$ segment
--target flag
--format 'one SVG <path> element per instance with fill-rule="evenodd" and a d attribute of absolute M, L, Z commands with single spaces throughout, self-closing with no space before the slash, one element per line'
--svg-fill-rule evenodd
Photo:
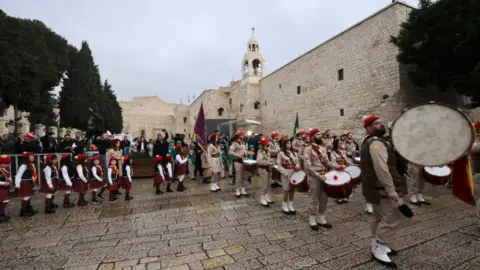
<path fill-rule="evenodd" d="M 200 108 L 199 113 L 198 113 L 194 127 L 194 135 L 198 144 L 202 149 L 202 150 L 206 151 L 207 139 L 207 134 L 206 123 L 203 106 L 203 102 L 202 101 Z"/>
<path fill-rule="evenodd" d="M 294 126 L 293 136 L 295 136 L 298 132 L 299 128 L 299 124 L 298 113 L 296 114 L 296 118 Z"/>
<path fill-rule="evenodd" d="M 467 154 L 453 164 L 452 173 L 452 192 L 454 196 L 467 203 L 473 206 L 475 206 L 474 186 L 473 182 L 473 178 L 470 165 L 470 159 L 468 154 Z"/>

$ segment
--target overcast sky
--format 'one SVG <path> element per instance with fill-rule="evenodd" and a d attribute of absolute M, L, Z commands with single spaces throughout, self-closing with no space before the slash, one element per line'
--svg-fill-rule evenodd
<path fill-rule="evenodd" d="M 8 15 L 40 20 L 75 46 L 80 47 L 82 40 L 87 40 L 93 53 L 95 63 L 100 66 L 100 76 L 111 83 L 119 99 L 126 101 L 136 96 L 157 95 L 166 102 L 179 103 L 181 94 L 185 105 L 188 101 L 188 97 L 199 96 L 203 90 L 228 85 L 232 78 L 240 79 L 241 62 L 253 26 L 260 45 L 260 50 L 266 62 L 267 73 L 271 72 L 326 40 L 389 4 L 392 0 L 235 0 L 178 0 L 174 1 L 156 0 L 0 0 L 0 6 Z M 419 0 L 403 0 L 409 4 L 417 7 Z"/>

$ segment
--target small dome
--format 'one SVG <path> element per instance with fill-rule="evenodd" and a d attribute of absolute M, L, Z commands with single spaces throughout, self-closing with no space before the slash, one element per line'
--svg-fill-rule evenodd
<path fill-rule="evenodd" d="M 248 43 L 258 43 L 258 41 L 253 33 L 252 36 L 249 38 Z"/>

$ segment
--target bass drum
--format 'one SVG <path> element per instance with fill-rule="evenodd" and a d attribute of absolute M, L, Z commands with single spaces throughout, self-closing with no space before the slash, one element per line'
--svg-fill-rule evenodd
<path fill-rule="evenodd" d="M 392 124 L 391 137 L 393 145 L 398 153 L 408 161 L 416 165 L 431 167 L 440 167 L 454 162 L 461 158 L 468 153 L 475 139 L 475 130 L 469 118 L 459 109 L 446 105 L 434 102 L 430 102 L 405 110 Z"/>
<path fill-rule="evenodd" d="M 290 182 L 295 188 L 299 193 L 303 193 L 307 192 L 309 188 L 308 184 L 307 177 L 306 173 L 302 171 L 298 171 L 298 172 L 293 173 L 290 179 Z"/>

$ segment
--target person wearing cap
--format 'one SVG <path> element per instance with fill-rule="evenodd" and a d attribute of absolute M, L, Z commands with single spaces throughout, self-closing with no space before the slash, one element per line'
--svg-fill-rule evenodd
<path fill-rule="evenodd" d="M 189 176 L 190 180 L 195 180 L 195 164 L 196 160 L 195 145 L 192 141 L 190 144 L 189 154 L 188 165 Z"/>
<path fill-rule="evenodd" d="M 362 190 L 367 202 L 372 204 L 373 208 L 373 219 L 371 229 L 373 237 L 371 250 L 372 258 L 385 266 L 395 268 L 398 266 L 389 258 L 397 253 L 388 246 L 393 242 L 394 236 L 399 227 L 402 215 L 398 208 L 403 202 L 403 198 L 407 193 L 406 179 L 397 173 L 396 156 L 392 144 L 387 141 L 384 137 L 386 129 L 381 119 L 374 115 L 364 118 L 364 125 L 367 135 L 362 145 L 361 152 L 361 168 Z"/>
<path fill-rule="evenodd" d="M 157 155 L 155 158 L 155 162 L 156 162 L 154 169 L 154 181 L 153 185 L 155 186 L 156 190 L 156 195 L 158 195 L 165 194 L 163 193 L 165 192 L 161 191 L 160 186 L 165 180 L 165 169 L 163 165 L 163 158 L 161 155 Z"/>
<path fill-rule="evenodd" d="M 271 167 L 271 178 L 273 182 L 271 185 L 272 188 L 277 188 L 282 186 L 281 183 L 281 174 L 279 170 L 274 167 L 276 165 L 278 152 L 279 153 L 281 151 L 279 141 L 279 136 L 278 132 L 274 131 L 276 132 L 272 132 L 271 137 L 272 138 L 270 142 L 269 141 L 268 149 L 274 166 Z"/>
<path fill-rule="evenodd" d="M 475 123 L 474 127 L 476 131 L 476 138 L 473 145 L 470 153 L 471 169 L 473 177 L 473 179 L 475 187 L 474 187 L 476 199 L 476 205 L 477 211 L 476 211 L 479 222 L 478 223 L 478 229 L 480 232 L 480 121 L 476 123 Z"/>
<path fill-rule="evenodd" d="M 268 150 L 268 145 L 269 141 L 268 137 L 262 137 L 260 140 L 260 148 L 257 153 L 256 159 L 258 166 L 258 171 L 260 178 L 260 204 L 265 207 L 269 207 L 269 206 L 274 203 L 270 200 L 268 192 L 269 192 L 270 180 L 270 173 L 271 167 L 273 163 Z"/>
<path fill-rule="evenodd" d="M 132 186 L 132 180 L 133 170 L 132 165 L 133 161 L 131 157 L 128 156 L 130 155 L 126 155 L 122 158 L 123 170 L 123 174 L 122 178 L 120 178 L 119 186 L 121 186 L 125 191 L 125 201 L 129 201 L 134 199 L 131 195 L 130 197 L 130 193 Z"/>
<path fill-rule="evenodd" d="M 75 192 L 79 193 L 79 199 L 77 205 L 80 206 L 84 206 L 88 205 L 88 201 L 85 200 L 85 195 L 88 190 L 89 176 L 88 177 L 89 171 L 89 170 L 87 166 L 86 157 L 84 154 L 79 154 L 74 157 L 76 163 L 75 172 L 76 172 L 75 177 L 75 181 L 73 186 Z M 114 159 L 114 157 L 113 156 L 110 160 Z"/>
<path fill-rule="evenodd" d="M 342 167 L 352 166 L 353 164 L 347 157 L 344 151 L 341 147 L 342 147 L 342 143 L 340 139 L 336 139 L 333 143 L 331 151 L 328 154 L 329 159 L 334 166 L 337 167 L 344 166 Z M 353 191 L 352 193 L 349 197 L 345 198 L 338 198 L 334 201 L 338 204 L 348 203 L 350 198 L 353 194 Z"/>
<path fill-rule="evenodd" d="M 41 182 L 41 186 L 39 191 L 45 195 L 45 213 L 52 214 L 56 212 L 55 208 L 59 207 L 53 203 L 53 198 L 58 188 L 59 182 L 59 175 L 57 165 L 58 159 L 56 154 L 50 153 L 45 156 L 45 165 L 43 171 L 46 180 Z"/>
<path fill-rule="evenodd" d="M 21 165 L 18 169 L 15 177 L 15 181 L 16 193 L 17 197 L 23 197 L 21 207 L 20 216 L 32 216 L 39 212 L 34 210 L 31 204 L 30 199 L 34 194 L 33 187 L 37 180 L 37 172 L 36 168 L 34 164 L 35 157 L 33 152 L 24 152 L 22 156 L 22 161 Z"/>
<path fill-rule="evenodd" d="M 231 146 L 229 150 L 229 154 L 233 157 L 234 161 L 235 177 L 235 184 L 236 192 L 235 194 L 238 199 L 241 196 L 250 196 L 246 192 L 245 187 L 246 189 L 246 182 L 244 168 L 243 160 L 246 156 L 246 151 L 247 151 L 244 139 L 245 131 L 238 131 L 236 134 L 236 139 Z"/>
<path fill-rule="evenodd" d="M 69 198 L 72 190 L 75 172 L 70 155 L 68 154 L 62 154 L 60 158 L 60 171 L 61 173 L 59 177 L 60 179 L 59 186 L 59 190 L 63 191 L 64 193 L 64 198 L 63 207 L 66 208 L 71 208 L 75 206 L 74 204 L 70 202 Z"/>
<path fill-rule="evenodd" d="M 184 180 L 187 170 L 188 155 L 182 145 L 182 141 L 178 140 L 177 139 L 176 145 L 175 162 L 176 160 L 174 172 L 176 177 L 178 180 L 177 191 L 183 191 L 187 189 L 184 184 Z"/>
<path fill-rule="evenodd" d="M 229 170 L 228 153 L 228 143 L 225 139 L 224 136 L 225 138 L 224 134 L 220 133 L 219 135 L 218 133 L 218 143 L 220 147 L 220 151 L 222 166 L 220 174 L 221 179 L 225 178 L 225 172 Z"/>
<path fill-rule="evenodd" d="M 173 179 L 173 174 L 172 157 L 168 152 L 162 162 L 165 169 L 166 169 L 166 173 L 164 174 L 165 180 L 167 184 L 166 192 L 174 192 L 171 188 L 172 183 Z"/>
<path fill-rule="evenodd" d="M 323 141 L 327 150 L 330 150 L 333 146 L 334 137 L 331 134 L 331 130 L 328 128 L 324 131 L 323 136 Z"/>
<path fill-rule="evenodd" d="M 98 204 L 103 200 L 102 196 L 105 189 L 106 184 L 104 180 L 104 176 L 103 169 L 100 163 L 100 159 L 102 158 L 98 155 L 91 158 L 92 164 L 92 166 L 90 170 L 91 176 L 90 174 L 90 179 L 89 188 L 92 189 L 92 199 L 91 203 L 94 204 Z M 101 192 L 100 194 L 99 192 L 97 197 L 97 193 L 99 188 Z"/>
<path fill-rule="evenodd" d="M 207 163 L 209 167 L 210 172 L 204 172 L 204 175 L 210 175 L 211 179 L 210 187 L 210 191 L 215 192 L 221 190 L 217 183 L 223 166 L 220 155 L 221 150 L 218 144 L 218 138 L 217 133 L 213 133 L 208 137 L 208 142 L 206 154 Z"/>
<path fill-rule="evenodd" d="M 8 221 L 11 218 L 5 214 L 5 210 L 9 202 L 9 198 L 8 195 L 10 184 L 12 181 L 9 167 L 11 160 L 10 156 L 5 155 L 1 155 L 0 158 L 0 223 Z"/>
<path fill-rule="evenodd" d="M 310 193 L 310 201 L 308 209 L 309 215 L 309 224 L 312 230 L 318 231 L 321 226 L 328 229 L 333 228 L 331 224 L 327 222 L 325 215 L 327 209 L 328 197 L 321 182 L 326 180 L 326 172 L 330 169 L 336 169 L 340 170 L 342 168 L 336 168 L 330 161 L 327 156 L 326 150 L 322 149 L 323 140 L 322 135 L 317 127 L 308 132 L 311 139 L 311 145 L 307 146 L 304 151 L 305 169 L 308 174 L 309 187 Z"/>
<path fill-rule="evenodd" d="M 291 141 L 285 136 L 280 142 L 281 151 L 277 154 L 277 161 L 278 169 L 281 173 L 282 185 L 284 192 L 283 197 L 282 210 L 284 214 L 291 215 L 296 215 L 296 211 L 293 203 L 295 191 L 295 187 L 290 184 L 290 179 L 293 173 L 299 170 L 298 160 L 297 156 L 293 150 Z"/>

